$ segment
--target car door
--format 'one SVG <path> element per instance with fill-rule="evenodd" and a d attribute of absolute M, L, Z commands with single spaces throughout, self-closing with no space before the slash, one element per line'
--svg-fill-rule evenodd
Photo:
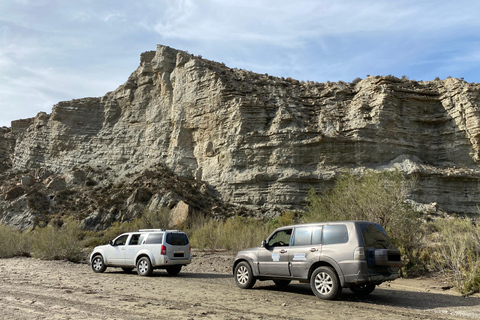
<path fill-rule="evenodd" d="M 118 237 L 111 242 L 110 246 L 107 246 L 105 250 L 105 254 L 107 258 L 108 264 L 113 266 L 120 265 L 124 265 L 125 261 L 126 247 L 127 240 L 130 234 L 123 234 Z"/>
<path fill-rule="evenodd" d="M 308 276 L 308 271 L 311 265 L 318 260 L 321 252 L 321 244 L 322 230 L 321 226 L 310 226 L 306 227 L 299 227 L 295 228 L 292 241 L 292 245 L 289 251 L 289 257 L 290 269 L 292 277 L 306 279 Z"/>
<path fill-rule="evenodd" d="M 290 276 L 288 255 L 290 247 L 290 242 L 292 233 L 292 229 L 282 229 L 271 235 L 264 246 L 259 249 L 258 260 L 259 271 L 262 276 L 283 276 L 287 277 Z"/>
<path fill-rule="evenodd" d="M 140 251 L 142 247 L 141 245 L 143 241 L 145 235 L 143 234 L 137 233 L 139 234 L 132 234 L 130 238 L 126 247 L 125 254 L 125 260 L 124 262 L 126 266 L 135 266 L 135 258 L 138 252 L 139 251 Z"/>

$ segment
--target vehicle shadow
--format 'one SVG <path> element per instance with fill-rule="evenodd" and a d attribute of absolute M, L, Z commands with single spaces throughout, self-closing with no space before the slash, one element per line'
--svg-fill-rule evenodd
<path fill-rule="evenodd" d="M 173 278 L 196 279 L 218 279 L 233 278 L 232 274 L 210 273 L 188 272 L 181 272 L 177 275 L 173 276 L 168 274 L 165 270 L 154 270 L 152 274 L 148 278 Z M 121 270 L 112 270 L 105 273 L 116 274 L 121 274 L 129 276 L 135 276 L 139 277 L 135 270 L 129 272 L 125 272 Z"/>
<path fill-rule="evenodd" d="M 480 298 L 476 297 L 465 297 L 438 293 L 426 292 L 419 292 L 403 290 L 377 288 L 373 293 L 365 297 L 359 297 L 354 294 L 348 289 L 344 288 L 341 294 L 336 301 L 351 302 L 359 302 L 363 303 L 406 308 L 421 310 L 425 310 L 437 308 L 462 307 L 471 307 L 480 305 Z M 294 283 L 284 287 L 278 287 L 268 280 L 255 286 L 252 290 L 260 290 L 291 293 L 315 297 L 308 284 L 302 284 Z"/>

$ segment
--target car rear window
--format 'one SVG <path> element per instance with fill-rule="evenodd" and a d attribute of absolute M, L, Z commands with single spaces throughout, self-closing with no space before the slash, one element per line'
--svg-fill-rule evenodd
<path fill-rule="evenodd" d="M 149 234 L 145 242 L 145 244 L 162 244 L 163 234 L 164 233 L 152 233 L 150 234 Z"/>
<path fill-rule="evenodd" d="M 189 242 L 188 239 L 187 235 L 183 233 L 168 233 L 166 237 L 166 243 L 173 245 L 181 246 L 188 245 Z"/>
<path fill-rule="evenodd" d="M 380 225 L 371 223 L 369 224 L 362 224 L 361 227 L 363 235 L 365 247 L 370 248 L 376 248 L 381 249 L 388 248 L 391 244 L 390 240 L 384 230 Z"/>
<path fill-rule="evenodd" d="M 324 225 L 323 236 L 323 245 L 336 244 L 347 243 L 348 241 L 348 233 L 346 225 L 326 225 L 325 227 Z"/>

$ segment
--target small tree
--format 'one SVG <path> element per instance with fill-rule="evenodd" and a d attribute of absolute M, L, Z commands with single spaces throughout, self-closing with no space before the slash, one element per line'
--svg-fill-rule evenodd
<path fill-rule="evenodd" d="M 396 246 L 406 255 L 407 264 L 417 260 L 414 256 L 422 238 L 421 226 L 418 220 L 420 215 L 405 201 L 416 181 L 406 178 L 400 171 L 368 171 L 361 175 L 356 175 L 351 172 L 346 173 L 339 177 L 335 186 L 332 190 L 326 192 L 321 196 L 317 195 L 314 189 L 310 190 L 307 200 L 307 211 L 304 217 L 305 222 L 351 220 L 363 220 L 377 222 L 383 226 Z"/>

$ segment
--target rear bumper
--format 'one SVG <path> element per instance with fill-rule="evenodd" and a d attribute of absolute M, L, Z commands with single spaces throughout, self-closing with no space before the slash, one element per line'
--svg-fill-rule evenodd
<path fill-rule="evenodd" d="M 155 264 L 152 264 L 154 268 L 164 268 L 169 266 L 180 265 L 187 265 L 191 263 L 191 258 L 181 259 L 171 259 L 166 256 L 161 256 Z"/>
<path fill-rule="evenodd" d="M 388 268 L 388 267 L 377 269 L 372 269 L 368 268 L 366 261 L 352 261 L 342 264 L 342 269 L 344 273 L 344 285 L 348 287 L 348 285 L 369 283 L 378 284 L 382 283 L 386 281 L 391 281 L 397 279 L 399 276 L 398 272 L 399 268 Z"/>

